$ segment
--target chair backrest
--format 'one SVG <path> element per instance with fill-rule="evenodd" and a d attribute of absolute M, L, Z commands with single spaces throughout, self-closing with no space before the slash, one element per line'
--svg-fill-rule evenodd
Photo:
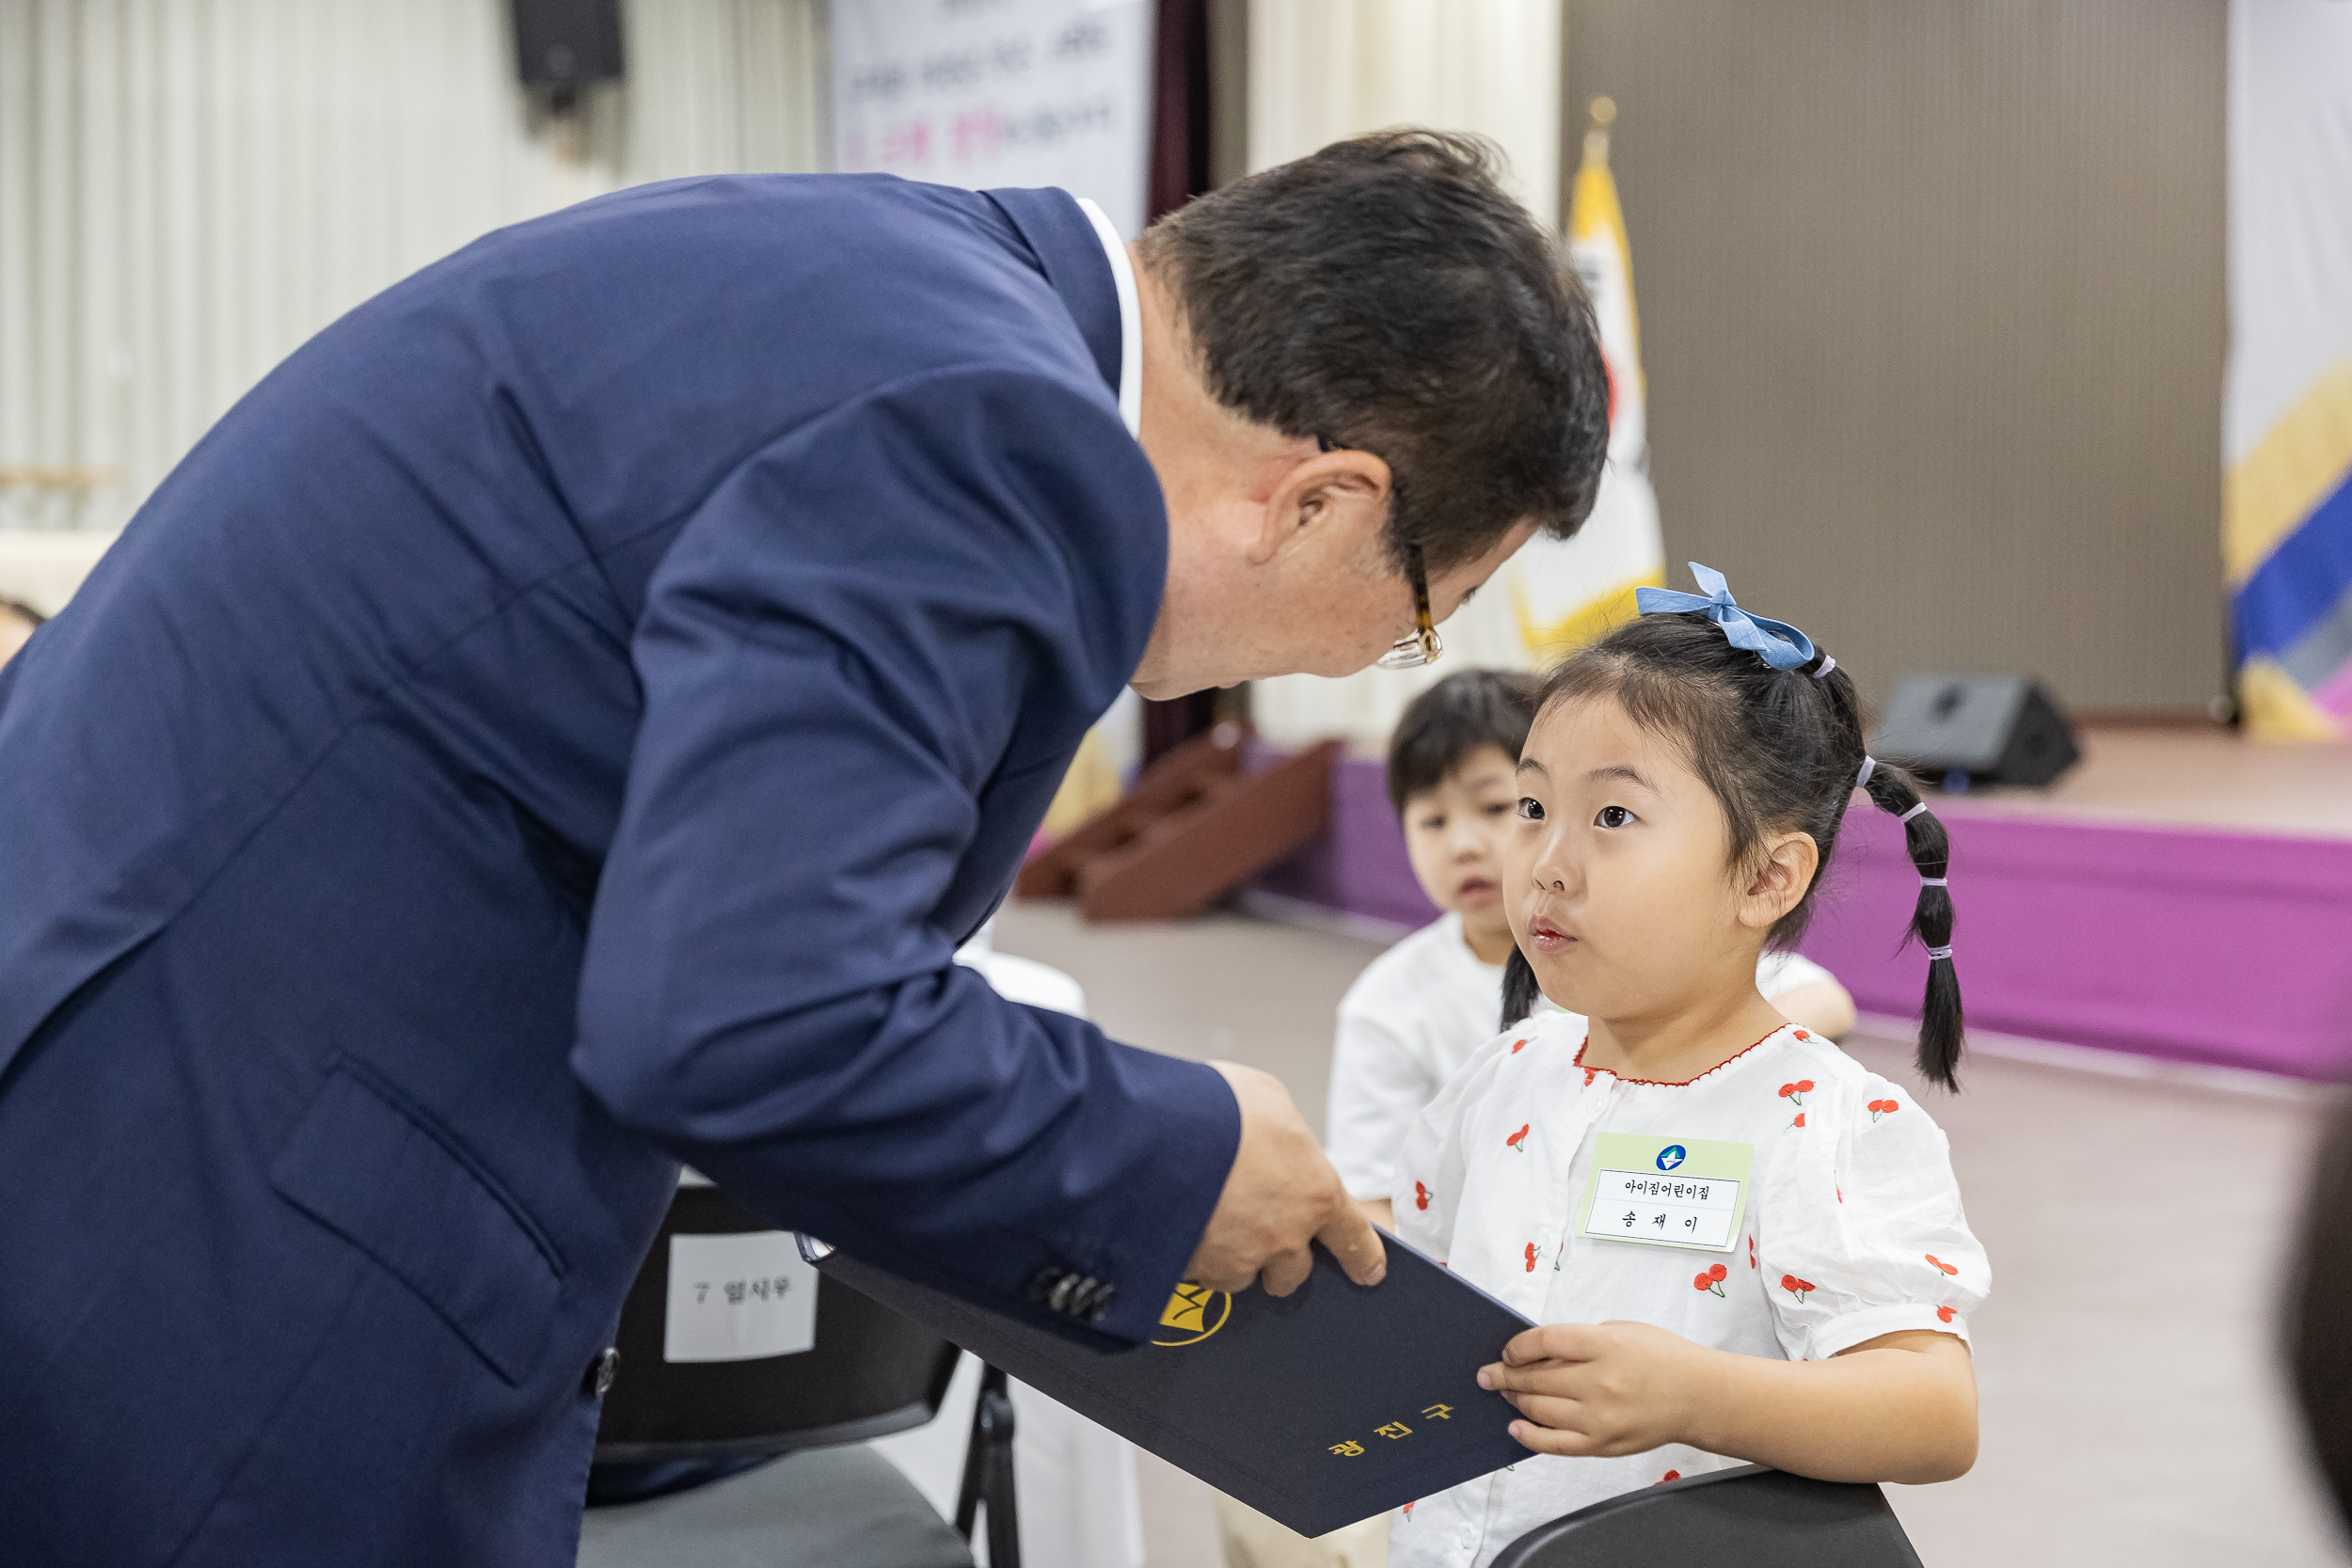
<path fill-rule="evenodd" d="M 1742 1568 L 1922 1568 L 1918 1558 L 1877 1485 L 1820 1481 L 1756 1465 L 1709 1472 L 1612 1497 L 1530 1531 L 1502 1550 L 1491 1568 L 1685 1568 L 1695 1560 L 1737 1561 Z"/>
<path fill-rule="evenodd" d="M 774 1227 L 709 1185 L 683 1184 L 623 1307 L 616 1341 L 617 1372 L 604 1401 L 595 1457 L 601 1464 L 771 1454 L 863 1441 L 924 1424 L 936 1415 L 961 1354 L 954 1345 L 834 1279 L 809 1274 L 817 1296 L 813 1348 L 795 1354 L 739 1360 L 670 1361 L 664 1355 L 673 1237 L 771 1232 Z"/>

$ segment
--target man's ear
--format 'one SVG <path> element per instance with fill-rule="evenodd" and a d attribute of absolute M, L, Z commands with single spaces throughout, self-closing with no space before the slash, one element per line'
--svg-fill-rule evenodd
<path fill-rule="evenodd" d="M 1265 503 L 1261 529 L 1248 555 L 1251 565 L 1263 565 L 1285 551 L 1308 544 L 1337 546 L 1346 554 L 1375 538 L 1386 524 L 1392 480 L 1388 464 L 1374 453 L 1349 449 L 1320 452 L 1293 466 L 1279 480 Z"/>
<path fill-rule="evenodd" d="M 1761 846 L 1756 869 L 1743 896 L 1740 919 L 1743 925 L 1767 929 L 1796 906 L 1811 884 L 1820 863 L 1819 847 L 1810 835 L 1797 831 L 1772 836 Z"/>

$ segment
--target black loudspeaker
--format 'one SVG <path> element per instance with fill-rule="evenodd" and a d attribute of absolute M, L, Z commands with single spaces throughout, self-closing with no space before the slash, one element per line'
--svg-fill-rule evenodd
<path fill-rule="evenodd" d="M 2011 674 L 1992 676 L 1928 675 L 1907 677 L 1900 683 L 1869 743 L 1872 753 L 1913 768 L 1931 783 L 1942 781 L 1947 789 L 1977 784 L 2047 784 L 2080 758 L 2072 727 L 2054 698 L 2031 677 Z"/>
<path fill-rule="evenodd" d="M 568 107 L 583 88 L 596 82 L 619 79 L 624 73 L 620 0 L 510 0 L 519 81 L 527 87 L 547 91 L 560 107 Z"/>

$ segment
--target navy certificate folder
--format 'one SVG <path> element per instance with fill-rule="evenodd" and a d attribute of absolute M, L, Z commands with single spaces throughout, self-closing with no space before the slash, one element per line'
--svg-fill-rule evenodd
<path fill-rule="evenodd" d="M 1474 1376 L 1528 1321 L 1391 1236 L 1385 1236 L 1390 1272 L 1376 1288 L 1356 1287 L 1319 1245 L 1309 1281 L 1286 1299 L 1182 1285 L 1164 1309 L 1152 1343 L 1106 1353 L 946 1295 L 846 1256 L 803 1243 L 818 1268 L 1294 1530 L 1317 1536 L 1531 1456 L 1506 1431 L 1515 1413 L 1500 1395 L 1479 1389 Z"/>

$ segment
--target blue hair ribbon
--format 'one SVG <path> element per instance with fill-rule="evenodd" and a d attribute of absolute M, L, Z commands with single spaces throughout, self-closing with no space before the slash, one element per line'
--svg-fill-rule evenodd
<path fill-rule="evenodd" d="M 1772 670 L 1797 670 L 1815 657 L 1815 647 L 1805 633 L 1787 623 L 1750 614 L 1738 606 L 1722 573 L 1692 562 L 1689 565 L 1704 594 L 1644 586 L 1637 589 L 1636 604 L 1639 614 L 1703 611 L 1719 626 L 1732 645 L 1756 652 Z"/>

